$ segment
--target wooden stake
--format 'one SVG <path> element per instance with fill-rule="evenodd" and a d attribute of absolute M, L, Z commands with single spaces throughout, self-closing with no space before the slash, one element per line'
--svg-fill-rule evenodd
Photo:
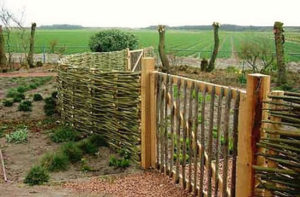
<path fill-rule="evenodd" d="M 154 90 L 154 87 L 151 88 L 150 84 L 151 84 L 150 76 L 151 72 L 155 70 L 155 63 L 154 58 L 143 58 L 142 61 L 141 84 L 141 144 L 141 164 L 143 168 L 149 168 L 150 166 L 154 167 L 155 163 L 155 158 L 151 159 L 151 155 L 155 156 L 155 141 L 152 142 L 153 139 L 155 139 L 156 132 L 153 132 L 155 128 L 153 121 L 156 121 L 156 118 L 152 119 L 150 118 L 156 116 L 155 110 L 156 106 L 150 104 L 154 104 L 149 100 L 153 99 L 154 92 L 149 92 Z"/>
<path fill-rule="evenodd" d="M 237 173 L 236 182 L 236 196 L 250 197 L 254 196 L 255 182 L 254 171 L 251 165 L 263 165 L 264 162 L 261 158 L 257 160 L 256 154 L 258 151 L 256 144 L 259 140 L 262 135 L 261 128 L 262 120 L 262 116 L 263 100 L 266 99 L 270 89 L 270 76 L 259 74 L 249 74 L 247 77 L 247 88 L 246 95 L 244 94 L 241 95 L 241 100 L 239 112 L 239 123 L 238 128 L 239 132 L 238 141 Z"/>
<path fill-rule="evenodd" d="M 5 183 L 6 181 L 7 183 L 7 179 L 5 167 L 3 155 L 1 149 L 0 150 L 0 158 L 2 165 L 2 169 Z"/>

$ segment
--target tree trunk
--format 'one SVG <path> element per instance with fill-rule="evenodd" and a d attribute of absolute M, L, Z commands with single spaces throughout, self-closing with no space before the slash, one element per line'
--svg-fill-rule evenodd
<path fill-rule="evenodd" d="M 284 33 L 283 27 L 283 23 L 279 22 L 275 22 L 274 25 L 273 30 L 275 38 L 276 53 L 277 61 L 278 72 L 277 81 L 277 85 L 281 85 L 286 83 L 287 82 L 286 75 L 286 68 L 284 56 L 284 48 L 283 46 L 284 42 L 284 38 L 283 31 Z"/>
<path fill-rule="evenodd" d="M 169 62 L 165 52 L 165 27 L 164 25 L 160 25 L 158 26 L 159 38 L 159 46 L 158 46 L 160 58 L 162 63 L 162 71 L 165 72 L 169 72 Z"/>
<path fill-rule="evenodd" d="M 201 71 L 205 71 L 206 73 L 207 70 L 208 62 L 204 57 L 201 62 Z"/>
<path fill-rule="evenodd" d="M 209 72 L 213 71 L 215 67 L 215 60 L 216 60 L 219 48 L 219 39 L 218 30 L 220 25 L 218 24 L 220 23 L 214 22 L 212 26 L 213 26 L 214 30 L 214 47 L 212 55 L 210 60 L 209 63 L 207 70 Z"/>
<path fill-rule="evenodd" d="M 0 71 L 2 72 L 5 68 L 7 59 L 6 57 L 5 50 L 5 46 L 3 32 L 1 24 L 0 26 Z"/>
<path fill-rule="evenodd" d="M 28 62 L 30 68 L 33 68 L 34 66 L 33 56 L 34 52 L 34 38 L 36 26 L 36 23 L 32 23 L 31 30 L 30 45 L 28 56 L 27 58 Z"/>

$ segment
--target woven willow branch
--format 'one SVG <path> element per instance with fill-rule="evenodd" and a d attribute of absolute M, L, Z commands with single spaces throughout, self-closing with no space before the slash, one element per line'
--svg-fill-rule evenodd
<path fill-rule="evenodd" d="M 58 104 L 63 122 L 68 123 L 78 130 L 87 133 L 98 133 L 104 135 L 107 139 L 109 144 L 118 150 L 125 149 L 131 153 L 135 162 L 140 160 L 140 104 L 140 73 L 136 72 L 126 71 L 127 67 L 127 51 L 122 51 L 103 53 L 88 53 L 72 55 L 61 60 L 58 69 Z"/>

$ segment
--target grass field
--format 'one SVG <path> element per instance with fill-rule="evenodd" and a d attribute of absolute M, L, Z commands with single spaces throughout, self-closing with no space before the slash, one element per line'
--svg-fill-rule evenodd
<path fill-rule="evenodd" d="M 166 36 L 166 48 L 168 52 L 179 56 L 204 57 L 209 58 L 213 47 L 213 31 L 167 31 Z M 67 54 L 84 52 L 89 51 L 88 43 L 90 37 L 98 31 L 95 29 L 84 29 L 80 30 L 36 30 L 36 48 L 35 50 L 38 54 L 44 51 L 49 53 L 50 42 L 56 40 L 57 44 L 56 51 L 65 48 L 64 53 Z M 240 43 L 244 41 L 244 40 L 260 38 L 267 39 L 274 50 L 273 32 L 230 32 L 220 31 L 219 35 L 220 37 L 220 50 L 218 58 L 229 58 L 233 56 L 235 52 L 239 51 Z M 286 32 L 286 38 L 285 49 L 287 54 L 287 61 L 300 61 L 300 33 L 292 33 Z M 146 30 L 133 30 L 132 32 L 139 38 L 140 47 L 157 46 L 158 44 L 158 34 L 156 31 Z M 19 52 L 18 43 L 16 40 L 12 45 L 14 46 L 14 51 Z M 16 34 L 12 36 L 16 39 Z"/>

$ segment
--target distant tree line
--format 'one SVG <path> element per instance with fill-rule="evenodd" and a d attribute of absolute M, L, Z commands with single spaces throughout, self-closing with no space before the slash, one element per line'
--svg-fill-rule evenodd
<path fill-rule="evenodd" d="M 64 24 L 54 24 L 52 25 L 43 25 L 38 28 L 41 29 L 83 29 L 84 27 L 80 25 L 76 25 Z"/>
<path fill-rule="evenodd" d="M 267 31 L 269 32 L 273 30 L 273 26 L 243 26 L 227 24 L 223 24 L 225 25 L 222 25 L 222 30 L 225 31 L 260 31 L 262 32 Z M 191 26 L 167 26 L 165 27 L 169 30 L 195 30 L 193 31 L 202 30 L 211 30 L 211 25 L 193 25 Z M 292 31 L 300 31 L 300 26 L 286 26 L 285 29 L 291 32 Z M 144 29 L 156 30 L 157 28 L 157 26 L 149 26 Z"/>

